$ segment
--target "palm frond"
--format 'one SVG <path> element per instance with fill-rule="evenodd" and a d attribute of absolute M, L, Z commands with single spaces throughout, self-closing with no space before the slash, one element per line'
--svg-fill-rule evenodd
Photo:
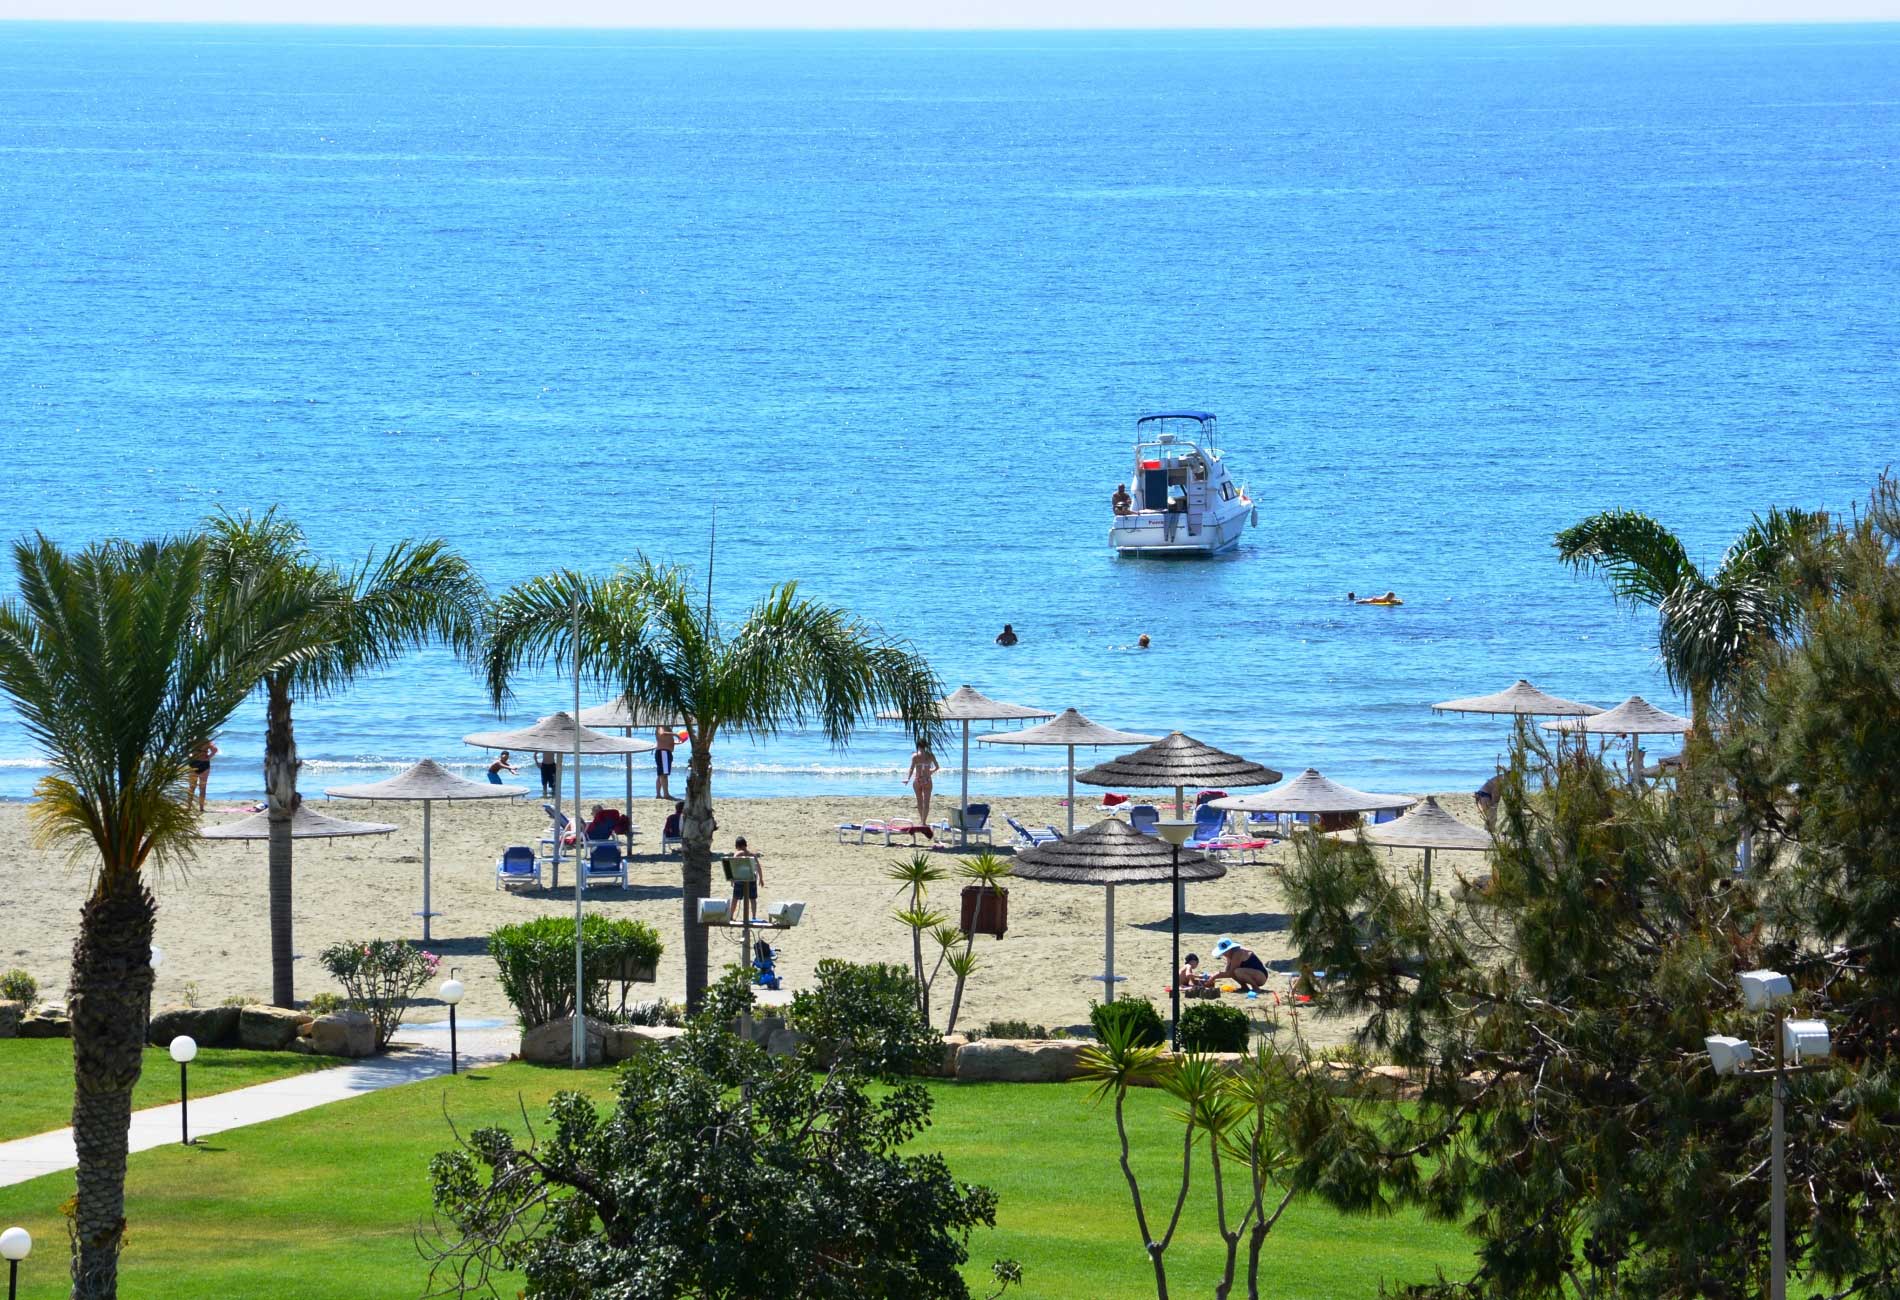
<path fill-rule="evenodd" d="M 1613 510 L 1594 515 L 1557 533 L 1554 543 L 1562 562 L 1573 569 L 1597 573 L 1607 578 L 1617 599 L 1630 605 L 1658 607 L 1682 586 L 1700 580 L 1700 573 L 1688 557 L 1679 539 L 1660 523 L 1639 511 Z"/>

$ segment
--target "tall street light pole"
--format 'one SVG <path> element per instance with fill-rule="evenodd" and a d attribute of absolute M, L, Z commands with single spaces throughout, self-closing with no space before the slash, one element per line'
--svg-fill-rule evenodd
<path fill-rule="evenodd" d="M 1169 980 L 1171 1005 L 1170 1040 L 1171 1050 L 1178 1052 L 1180 1048 L 1179 1026 L 1180 1018 L 1180 999 L 1179 974 L 1181 967 L 1180 937 L 1182 902 L 1182 891 L 1179 866 L 1181 848 L 1194 833 L 1195 821 L 1177 818 L 1157 822 L 1157 833 L 1171 845 L 1172 927 L 1172 963 Z"/>

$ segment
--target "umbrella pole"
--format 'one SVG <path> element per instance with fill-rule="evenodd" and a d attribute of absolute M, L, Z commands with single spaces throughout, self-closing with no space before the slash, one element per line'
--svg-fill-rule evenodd
<path fill-rule="evenodd" d="M 577 831 L 577 853 L 574 874 L 574 950 L 575 972 L 574 1006 L 571 1017 L 572 1034 L 571 1057 L 572 1069 L 584 1068 L 586 1039 L 584 965 L 582 938 L 582 913 L 585 864 L 581 859 L 581 840 Z M 580 610 L 579 593 L 577 588 L 573 598 L 573 628 L 574 650 L 573 677 L 574 707 L 574 810 L 573 823 L 577 829 L 581 803 L 580 668 Z"/>
<path fill-rule="evenodd" d="M 968 838 L 967 816 L 968 802 L 968 776 L 970 748 L 970 720 L 964 719 L 962 729 L 961 804 L 958 817 L 959 833 L 959 851 L 967 848 Z"/>
<path fill-rule="evenodd" d="M 1424 854 L 1422 891 L 1425 899 L 1429 904 L 1431 888 L 1431 874 L 1432 852 L 1431 847 L 1425 847 Z"/>
<path fill-rule="evenodd" d="M 1171 844 L 1173 882 L 1177 903 L 1172 915 L 1172 949 L 1173 965 L 1170 972 L 1171 1017 L 1170 1032 L 1172 1050 L 1178 1052 L 1180 1048 L 1179 1034 L 1180 1002 L 1179 972 L 1181 968 L 1180 941 L 1181 910 L 1179 904 L 1182 888 L 1179 872 L 1180 844 Z"/>
<path fill-rule="evenodd" d="M 431 941 L 431 919 L 433 915 L 431 905 L 431 801 L 426 799 L 422 801 L 423 811 L 422 898 L 423 941 Z"/>
<path fill-rule="evenodd" d="M 1116 998 L 1115 978 L 1114 941 L 1115 886 L 1109 883 L 1106 887 L 1105 916 L 1105 940 L 1104 1003 L 1113 1002 Z"/>
<path fill-rule="evenodd" d="M 1072 744 L 1067 747 L 1068 760 L 1067 773 L 1068 816 L 1067 821 L 1067 834 L 1072 837 L 1075 830 L 1074 824 L 1075 818 L 1074 806 L 1075 746 Z M 1112 891 L 1110 897 L 1110 914 L 1112 918 Z M 1110 969 L 1112 974 L 1112 939 L 1111 948 Z"/>

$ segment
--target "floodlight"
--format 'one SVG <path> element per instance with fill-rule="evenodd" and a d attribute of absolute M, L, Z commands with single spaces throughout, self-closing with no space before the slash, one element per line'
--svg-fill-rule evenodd
<path fill-rule="evenodd" d="M 1832 1052 L 1829 1032 L 1825 1023 L 1819 1020 L 1786 1020 L 1783 1025 L 1782 1051 L 1785 1058 L 1793 1060 L 1828 1058 Z"/>
<path fill-rule="evenodd" d="M 1741 985 L 1745 1007 L 1753 1011 L 1764 1011 L 1791 999 L 1793 990 L 1791 980 L 1781 973 L 1765 969 L 1745 972 L 1740 976 Z"/>
<path fill-rule="evenodd" d="M 793 928 L 799 924 L 806 906 L 803 901 L 781 901 L 772 904 L 767 913 L 767 922 L 773 926 L 780 928 Z"/>
<path fill-rule="evenodd" d="M 699 923 L 703 925 L 727 925 L 730 918 L 730 900 L 723 898 L 702 898 L 699 903 Z"/>
<path fill-rule="evenodd" d="M 1740 1073 L 1752 1059 L 1752 1049 L 1749 1043 L 1739 1038 L 1719 1035 L 1705 1038 L 1705 1045 L 1715 1070 L 1720 1076 Z"/>

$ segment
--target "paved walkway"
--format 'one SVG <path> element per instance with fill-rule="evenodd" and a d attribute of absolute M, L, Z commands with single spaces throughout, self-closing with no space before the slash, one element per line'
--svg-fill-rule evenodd
<path fill-rule="evenodd" d="M 288 1115 L 382 1089 L 446 1074 L 449 1068 L 447 1024 L 403 1026 L 393 1043 L 403 1051 L 188 1101 L 191 1137 L 198 1138 Z M 0 1187 L 76 1167 L 76 1153 L 70 1128 L 0 1143 Z M 457 1034 L 461 1068 L 507 1060 L 519 1046 L 519 1033 L 511 1028 L 464 1028 Z M 181 1141 L 180 1106 L 172 1104 L 133 1112 L 130 1127 L 130 1151 L 137 1152 Z"/>

